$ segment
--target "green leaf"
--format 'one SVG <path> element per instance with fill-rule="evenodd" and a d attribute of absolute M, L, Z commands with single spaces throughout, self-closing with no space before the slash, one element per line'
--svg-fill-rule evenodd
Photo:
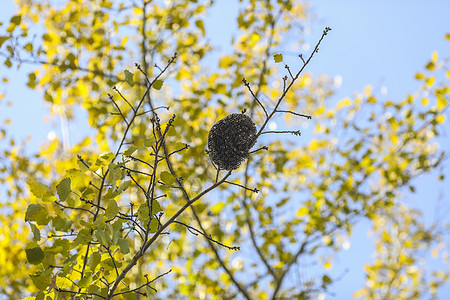
<path fill-rule="evenodd" d="M 282 54 L 276 54 L 274 55 L 273 55 L 275 63 L 279 63 L 283 61 L 283 57 Z"/>
<path fill-rule="evenodd" d="M 120 251 L 124 254 L 128 254 L 130 252 L 129 245 L 127 240 L 122 238 L 119 238 L 118 240 L 118 244 L 120 248 Z"/>
<path fill-rule="evenodd" d="M 95 253 L 92 253 L 88 260 L 88 265 L 92 272 L 93 271 L 94 271 L 96 267 L 100 262 L 101 258 L 101 254 L 97 252 L 93 252 Z"/>
<path fill-rule="evenodd" d="M 142 204 L 139 208 L 137 213 L 138 217 L 138 218 L 143 224 L 147 224 L 147 223 L 149 219 L 149 212 L 148 208 L 146 204 Z"/>
<path fill-rule="evenodd" d="M 42 199 L 45 197 L 47 197 L 52 196 L 52 192 L 50 188 L 43 184 L 43 183 L 35 181 L 34 179 L 31 179 L 27 181 L 27 183 L 32 194 L 38 198 L 38 199 Z"/>
<path fill-rule="evenodd" d="M 46 33 L 42 35 L 43 40 L 47 42 L 51 42 L 53 40 L 51 36 L 52 35 L 50 35 Z"/>
<path fill-rule="evenodd" d="M 33 240 L 37 242 L 40 241 L 41 235 L 40 237 L 40 232 L 36 225 L 32 223 L 29 223 L 33 234 Z"/>
<path fill-rule="evenodd" d="M 147 147 L 151 147 L 153 144 L 153 139 L 147 139 L 146 141 L 145 139 L 144 146 Z"/>
<path fill-rule="evenodd" d="M 175 177 L 170 173 L 166 171 L 162 171 L 164 172 L 161 172 L 160 177 L 161 181 L 167 185 L 170 185 L 174 183 L 175 181 Z"/>
<path fill-rule="evenodd" d="M 322 286 L 325 286 L 331 283 L 332 281 L 332 279 L 327 275 L 323 275 L 322 280 Z"/>
<path fill-rule="evenodd" d="M 43 291 L 39 291 L 37 294 L 35 299 L 32 300 L 45 300 L 45 293 Z M 52 300 L 51 298 L 50 300 Z"/>
<path fill-rule="evenodd" d="M 4 63 L 8 68 L 11 68 L 12 64 L 11 60 L 8 58 L 7 58 Z"/>
<path fill-rule="evenodd" d="M 72 225 L 73 224 L 72 220 L 69 219 L 65 217 L 59 216 L 57 216 L 53 218 L 52 223 L 56 231 L 68 231 Z"/>
<path fill-rule="evenodd" d="M 125 77 L 125 81 L 130 85 L 128 86 L 133 87 L 134 85 L 133 76 L 135 75 L 128 70 L 126 70 L 124 71 Z"/>
<path fill-rule="evenodd" d="M 43 273 L 39 272 L 39 273 L 32 275 L 30 275 L 30 277 L 34 285 L 40 290 L 45 290 L 51 283 L 52 278 L 52 274 L 50 273 Z"/>
<path fill-rule="evenodd" d="M 32 52 L 33 50 L 33 45 L 31 43 L 27 43 L 24 47 L 24 49 L 28 51 L 28 52 Z"/>
<path fill-rule="evenodd" d="M 46 252 L 55 254 L 60 253 L 64 255 L 70 250 L 71 244 L 69 240 L 65 239 L 56 239 L 51 247 L 47 247 L 46 250 Z"/>
<path fill-rule="evenodd" d="M 30 204 L 27 209 L 25 216 L 25 221 L 34 221 L 39 225 L 47 225 L 50 220 L 47 210 L 45 207 L 39 204 Z"/>
<path fill-rule="evenodd" d="M 10 33 L 11 33 L 15 30 L 16 26 L 20 25 L 21 20 L 21 16 L 19 15 L 17 15 L 12 17 L 10 22 L 11 22 L 9 26 L 6 31 Z"/>
<path fill-rule="evenodd" d="M 115 158 L 115 156 L 114 154 L 110 152 L 97 158 L 95 165 L 100 167 L 101 166 L 105 166 L 109 165 L 111 161 Z M 92 169 L 92 165 L 91 167 L 91 170 L 95 171 L 96 169 Z"/>
<path fill-rule="evenodd" d="M 71 191 L 71 179 L 69 178 L 64 178 L 56 187 L 58 196 L 59 196 L 60 201 L 65 201 L 70 193 Z"/>
<path fill-rule="evenodd" d="M 196 19 L 195 24 L 197 27 L 198 28 L 201 30 L 203 36 L 205 36 L 205 31 L 204 22 L 201 20 L 197 20 Z"/>
<path fill-rule="evenodd" d="M 132 146 L 129 148 L 125 151 L 124 151 L 123 155 L 128 156 L 132 155 L 138 148 L 139 150 L 139 147 L 133 146 Z"/>
<path fill-rule="evenodd" d="M 152 87 L 156 89 L 156 90 L 160 90 L 162 88 L 163 82 L 162 80 L 155 80 L 155 83 L 154 81 Z"/>
<path fill-rule="evenodd" d="M 122 298 L 125 300 L 135 300 L 136 298 L 135 294 L 132 292 L 127 292 L 129 293 L 125 293 L 121 294 Z M 130 290 L 127 288 L 125 288 L 120 291 L 122 292 L 126 292 Z"/>
<path fill-rule="evenodd" d="M 82 278 L 80 279 L 78 283 L 78 287 L 83 288 L 87 287 L 92 281 L 92 277 L 87 274 Z"/>
<path fill-rule="evenodd" d="M 45 254 L 43 250 L 38 246 L 28 249 L 25 249 L 26 253 L 27 259 L 30 264 L 37 265 L 41 263 L 45 257 Z"/>
<path fill-rule="evenodd" d="M 99 229 L 96 229 L 95 231 L 95 235 L 97 239 L 100 243 L 102 245 L 106 247 L 109 247 L 108 239 L 107 238 L 105 232 Z"/>
<path fill-rule="evenodd" d="M 10 36 L 0 36 L 0 48 L 4 42 L 11 38 Z"/>
<path fill-rule="evenodd" d="M 153 214 L 157 214 L 158 212 L 162 211 L 162 209 L 158 201 L 157 200 L 153 200 L 152 205 L 152 212 Z"/>
<path fill-rule="evenodd" d="M 158 230 L 159 224 L 158 220 L 155 217 L 151 220 L 150 225 L 150 233 L 154 233 Z"/>
<path fill-rule="evenodd" d="M 106 208 L 105 214 L 105 218 L 109 220 L 110 219 L 114 218 L 117 214 L 119 210 L 118 211 L 118 206 L 116 201 L 114 200 L 110 200 Z"/>
<path fill-rule="evenodd" d="M 77 236 L 73 242 L 76 245 L 84 245 L 88 244 L 89 241 L 91 241 L 92 236 L 91 236 L 89 228 L 84 228 L 78 232 Z"/>
<path fill-rule="evenodd" d="M 15 24 L 16 26 L 20 25 L 21 21 L 21 15 L 16 15 L 11 18 L 11 23 Z"/>
<path fill-rule="evenodd" d="M 117 190 L 119 192 L 117 193 L 121 193 L 126 190 L 127 190 L 130 185 L 131 185 L 131 181 L 129 180 L 125 181 L 123 181 L 120 185 Z"/>
<path fill-rule="evenodd" d="M 36 74 L 33 72 L 32 72 L 28 74 L 29 79 L 27 83 L 27 86 L 32 89 L 34 89 L 36 86 Z"/>

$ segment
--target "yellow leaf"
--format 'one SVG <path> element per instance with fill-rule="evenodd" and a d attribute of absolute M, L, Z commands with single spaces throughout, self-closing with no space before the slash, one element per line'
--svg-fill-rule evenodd
<path fill-rule="evenodd" d="M 427 81 L 425 81 L 428 86 L 432 86 L 433 85 L 435 81 L 435 77 L 430 77 L 425 80 Z"/>
<path fill-rule="evenodd" d="M 445 121 L 445 115 L 439 115 L 437 116 L 436 117 L 436 122 L 440 124 L 443 124 Z"/>
<path fill-rule="evenodd" d="M 428 98 L 425 97 L 421 99 L 423 100 L 421 101 L 423 106 L 427 106 L 429 102 Z"/>
<path fill-rule="evenodd" d="M 283 57 L 282 54 L 276 54 L 273 56 L 275 63 L 278 63 L 283 61 Z"/>
<path fill-rule="evenodd" d="M 324 268 L 327 269 L 331 269 L 332 268 L 332 264 L 329 262 L 325 262 L 324 264 Z"/>
<path fill-rule="evenodd" d="M 300 217 L 304 216 L 305 215 L 309 213 L 307 212 L 309 212 L 307 207 L 304 206 L 300 208 L 297 212 L 297 216 Z"/>
<path fill-rule="evenodd" d="M 437 248 L 434 248 L 432 251 L 432 256 L 435 260 L 437 258 L 439 253 Z"/>
<path fill-rule="evenodd" d="M 336 108 L 337 109 L 341 109 L 343 107 L 349 106 L 351 103 L 351 99 L 349 98 L 345 98 L 343 99 L 337 103 Z"/>
<path fill-rule="evenodd" d="M 258 42 L 261 38 L 260 35 L 256 34 L 258 33 L 254 33 L 251 35 L 251 39 L 253 43 L 254 43 Z"/>
<path fill-rule="evenodd" d="M 376 103 L 377 101 L 377 99 L 375 97 L 371 96 L 367 99 L 367 103 Z"/>
<path fill-rule="evenodd" d="M 369 85 L 365 87 L 363 93 L 364 91 L 364 95 L 367 97 L 369 97 L 371 94 L 372 88 L 373 87 Z"/>
<path fill-rule="evenodd" d="M 426 76 L 422 73 L 416 73 L 415 78 L 418 79 L 424 79 L 425 77 Z"/>
<path fill-rule="evenodd" d="M 448 104 L 448 100 L 445 98 L 441 96 L 438 96 L 437 99 L 437 106 L 438 110 L 443 110 Z"/>
<path fill-rule="evenodd" d="M 225 203 L 221 202 L 219 202 L 217 203 L 210 208 L 212 209 L 210 209 L 213 214 L 219 214 L 225 206 Z"/>
<path fill-rule="evenodd" d="M 432 56 L 432 61 L 435 62 L 436 62 L 438 58 L 438 54 L 437 51 L 433 51 Z"/>

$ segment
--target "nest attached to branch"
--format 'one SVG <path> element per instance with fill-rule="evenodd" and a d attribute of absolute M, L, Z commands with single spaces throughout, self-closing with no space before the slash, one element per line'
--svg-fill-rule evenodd
<path fill-rule="evenodd" d="M 242 113 L 234 113 L 227 116 L 213 125 L 209 133 L 208 140 L 209 155 L 214 164 L 220 169 L 230 171 L 238 168 L 244 160 L 249 157 L 249 151 L 256 141 L 255 137 L 257 133 L 256 127 L 250 117 Z"/>

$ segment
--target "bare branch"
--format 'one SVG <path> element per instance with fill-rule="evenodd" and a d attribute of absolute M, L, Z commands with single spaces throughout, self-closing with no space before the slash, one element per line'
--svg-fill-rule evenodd
<path fill-rule="evenodd" d="M 260 133 L 262 134 L 266 134 L 273 133 L 277 134 L 282 133 L 286 133 L 295 134 L 293 135 L 301 136 L 301 132 L 299 130 L 295 131 L 291 131 L 290 130 L 286 131 L 267 131 Z"/>
<path fill-rule="evenodd" d="M 265 108 L 262 104 L 258 98 L 254 93 L 251 88 L 249 83 L 247 82 L 245 78 L 243 78 L 242 81 L 244 84 L 248 89 L 255 100 L 261 107 L 263 110 L 267 118 L 268 114 Z"/>
<path fill-rule="evenodd" d="M 251 191 L 255 193 L 257 193 L 260 191 L 257 188 L 251 189 L 247 187 L 240 184 L 228 181 L 226 181 L 224 182 L 232 185 L 238 186 L 246 190 Z"/>
<path fill-rule="evenodd" d="M 199 234 L 203 236 L 209 240 L 221 246 L 230 250 L 236 250 L 234 251 L 240 250 L 240 247 L 238 246 L 228 246 L 221 243 L 216 240 L 214 240 L 211 236 L 204 233 L 195 228 L 184 223 L 178 221 L 174 221 L 174 223 L 182 225 L 186 227 L 191 233 L 195 235 Z M 193 231 L 195 232 L 192 232 Z"/>
<path fill-rule="evenodd" d="M 312 119 L 312 116 L 298 113 L 292 111 L 282 110 L 276 110 L 277 114 L 278 112 L 281 113 L 288 113 L 303 117 L 307 118 L 308 119 Z"/>

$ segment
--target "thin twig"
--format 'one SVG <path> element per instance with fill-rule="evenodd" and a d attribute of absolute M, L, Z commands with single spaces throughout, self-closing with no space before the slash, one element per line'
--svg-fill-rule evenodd
<path fill-rule="evenodd" d="M 287 130 L 289 131 L 265 131 L 260 133 L 263 134 L 268 134 L 273 133 L 277 134 L 282 133 L 288 133 L 293 134 L 299 136 L 301 136 L 301 132 L 299 130 L 295 131 Z"/>
<path fill-rule="evenodd" d="M 249 154 L 252 154 L 262 150 L 266 150 L 267 152 L 268 148 L 267 146 L 263 146 L 263 147 L 257 149 L 249 152 Z"/>
<path fill-rule="evenodd" d="M 77 155 L 78 160 L 88 169 L 92 172 L 93 173 L 102 179 L 103 179 L 101 175 L 96 172 L 95 172 L 91 170 L 90 170 L 90 166 L 87 164 L 88 163 L 84 161 L 80 155 Z"/>
<path fill-rule="evenodd" d="M 131 104 L 122 94 L 115 86 L 113 86 L 113 90 L 117 92 L 120 96 L 130 107 L 135 114 L 136 114 L 136 110 L 135 109 Z"/>
<path fill-rule="evenodd" d="M 124 122 L 128 125 L 128 120 L 127 122 L 126 118 L 120 109 L 120 108 L 117 104 L 113 98 L 113 96 L 109 94 L 108 93 L 109 98 L 113 103 L 118 111 L 120 116 L 121 116 Z"/>
<path fill-rule="evenodd" d="M 228 181 L 226 181 L 224 182 L 232 185 L 238 186 L 246 190 L 251 191 L 255 193 L 257 193 L 260 191 L 257 188 L 251 189 L 247 187 L 240 184 Z"/>
<path fill-rule="evenodd" d="M 104 247 L 106 248 L 111 259 L 113 263 L 116 273 L 117 277 L 119 274 L 115 260 L 110 250 L 110 247 Z"/>
<path fill-rule="evenodd" d="M 142 160 L 133 156 L 127 156 L 133 160 L 140 162 L 152 168 L 153 170 L 153 166 L 149 163 Z"/>
<path fill-rule="evenodd" d="M 99 297 L 103 299 L 105 299 L 107 298 L 99 294 L 91 292 L 89 293 L 82 292 L 78 291 L 78 292 L 67 290 L 55 287 L 55 290 L 61 293 L 68 293 L 74 295 L 80 295 L 95 296 Z M 67 277 L 66 279 L 68 279 Z"/>
<path fill-rule="evenodd" d="M 245 78 L 243 78 L 242 81 L 244 84 L 248 89 L 255 100 L 261 107 L 263 110 L 266 116 L 267 118 L 268 116 L 268 114 L 265 108 L 262 104 L 258 98 L 254 93 L 251 88 L 249 83 L 247 82 Z"/>
<path fill-rule="evenodd" d="M 298 113 L 292 111 L 282 110 L 276 110 L 277 114 L 278 112 L 283 113 L 288 113 L 303 117 L 307 118 L 308 119 L 312 119 L 312 116 Z"/>
<path fill-rule="evenodd" d="M 186 227 L 190 231 L 195 231 L 190 233 L 192 233 L 196 235 L 194 232 L 200 234 L 209 240 L 217 244 L 230 250 L 236 250 L 234 251 L 240 250 L 240 247 L 238 246 L 228 246 L 219 242 L 218 241 L 213 239 L 210 234 L 209 236 L 197 229 L 191 226 L 184 223 L 178 221 L 174 221 L 174 223 L 182 225 Z"/>
<path fill-rule="evenodd" d="M 95 213 L 87 209 L 78 207 L 74 207 L 66 206 L 62 204 L 57 201 L 54 201 L 54 203 L 60 206 L 65 209 L 69 209 L 76 210 L 85 211 L 91 213 L 93 216 L 94 214 Z"/>
<path fill-rule="evenodd" d="M 151 112 L 154 112 L 159 109 L 164 108 L 168 110 L 171 108 L 168 106 L 159 106 L 161 107 L 157 107 L 150 110 L 148 110 L 138 114 L 137 116 L 143 115 Z"/>
<path fill-rule="evenodd" d="M 143 293 L 139 292 L 139 290 L 146 286 L 148 286 L 153 290 L 156 292 L 158 291 L 154 288 L 149 285 L 158 279 L 168 274 L 173 270 L 171 268 L 170 270 L 164 273 L 159 275 L 155 278 L 140 286 L 132 290 L 117 293 L 112 296 L 115 296 L 123 294 L 132 293 L 132 292 L 141 293 L 144 297 L 149 296 L 145 293 Z"/>

